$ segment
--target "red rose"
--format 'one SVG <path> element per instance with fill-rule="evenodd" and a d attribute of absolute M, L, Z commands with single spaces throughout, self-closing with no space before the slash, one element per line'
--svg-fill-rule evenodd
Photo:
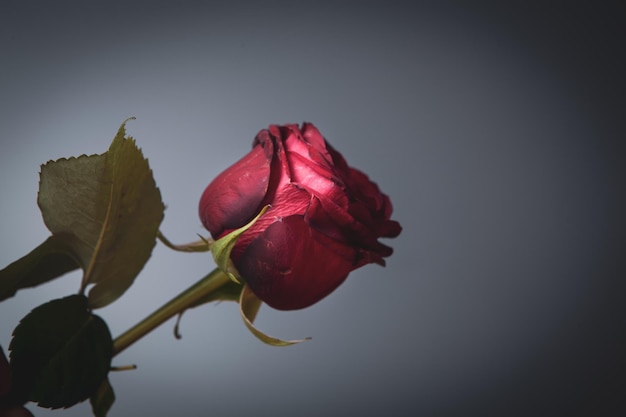
<path fill-rule="evenodd" d="M 218 176 L 205 190 L 201 198 L 199 207 L 200 219 L 216 240 L 249 222 L 266 204 L 272 206 L 239 239 L 231 254 L 231 258 L 241 277 L 259 298 L 276 309 L 287 310 L 307 307 L 322 299 L 342 283 L 351 271 L 369 263 L 385 264 L 384 257 L 392 255 L 392 249 L 377 240 L 381 237 L 395 237 L 402 231 L 399 223 L 390 219 L 392 208 L 389 198 L 363 173 L 348 166 L 343 157 L 327 143 L 315 126 L 305 122 L 301 129 L 295 124 L 281 126 L 273 125 L 257 134 L 250 152 Z"/>

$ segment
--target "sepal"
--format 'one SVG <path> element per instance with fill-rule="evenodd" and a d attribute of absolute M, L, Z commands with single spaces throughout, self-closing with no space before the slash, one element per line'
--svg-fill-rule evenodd
<path fill-rule="evenodd" d="M 303 339 L 289 340 L 283 340 L 268 335 L 256 328 L 253 324 L 262 302 L 250 289 L 246 284 L 241 291 L 239 302 L 240 308 L 240 313 L 245 325 L 255 337 L 267 344 L 274 346 L 288 346 L 304 342 L 312 339 L 309 337 Z"/>
<path fill-rule="evenodd" d="M 222 270 L 230 279 L 239 284 L 243 281 L 239 273 L 230 258 L 230 255 L 240 236 L 252 226 L 266 211 L 270 206 L 266 204 L 261 210 L 249 223 L 217 240 L 210 247 L 214 260 L 220 270 Z"/>

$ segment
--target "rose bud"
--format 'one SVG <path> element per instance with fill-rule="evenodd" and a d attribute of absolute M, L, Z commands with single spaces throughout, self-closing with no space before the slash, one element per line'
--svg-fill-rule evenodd
<path fill-rule="evenodd" d="M 401 230 L 399 223 L 390 219 L 392 208 L 389 198 L 363 173 L 348 166 L 343 157 L 327 142 L 314 125 L 305 122 L 300 129 L 296 124 L 280 126 L 273 125 L 257 134 L 250 152 L 215 178 L 204 191 L 199 204 L 199 213 L 203 224 L 216 240 L 245 225 L 267 205 L 271 206 L 239 238 L 232 250 L 230 259 L 241 277 L 258 298 L 277 309 L 286 310 L 305 308 L 324 298 L 342 283 L 351 271 L 371 262 L 385 266 L 385 258 L 392 254 L 391 248 L 379 242 L 377 238 L 398 236 Z"/>

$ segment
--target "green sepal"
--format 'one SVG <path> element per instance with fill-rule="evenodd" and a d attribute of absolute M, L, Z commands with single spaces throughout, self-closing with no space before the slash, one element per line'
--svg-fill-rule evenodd
<path fill-rule="evenodd" d="M 288 346 L 304 342 L 312 339 L 309 337 L 303 339 L 289 340 L 283 340 L 268 335 L 256 328 L 253 324 L 262 302 L 250 289 L 247 284 L 242 288 L 239 301 L 240 309 L 240 313 L 245 325 L 253 335 L 263 342 L 272 346 Z"/>
<path fill-rule="evenodd" d="M 210 251 L 210 248 L 214 240 L 205 238 L 199 235 L 201 240 L 185 244 L 175 244 L 165 237 L 162 232 L 158 231 L 157 234 L 157 238 L 167 247 L 173 250 L 183 252 L 206 252 Z"/>
<path fill-rule="evenodd" d="M 266 211 L 270 206 L 266 204 L 261 210 L 257 216 L 244 226 L 215 241 L 211 246 L 211 250 L 214 260 L 217 265 L 230 279 L 241 285 L 242 279 L 231 260 L 230 255 L 240 236 L 252 226 Z"/>

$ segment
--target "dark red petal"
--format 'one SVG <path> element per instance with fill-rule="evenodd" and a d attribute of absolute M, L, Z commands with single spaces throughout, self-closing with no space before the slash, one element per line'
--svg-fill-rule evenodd
<path fill-rule="evenodd" d="M 401 232 L 402 228 L 398 221 L 389 220 L 379 225 L 378 229 L 378 233 L 380 237 L 394 238 L 398 236 Z"/>
<path fill-rule="evenodd" d="M 377 233 L 382 226 L 390 223 L 400 225 L 393 221 L 387 221 L 373 229 L 368 228 L 337 208 L 333 210 L 327 210 L 333 207 L 332 202 L 327 201 L 323 204 L 324 199 L 314 197 L 305 216 L 305 220 L 313 229 L 326 237 L 344 245 L 352 247 L 354 252 L 351 259 L 354 269 L 369 263 L 375 263 L 385 266 L 384 257 L 390 256 L 393 252 L 391 248 L 381 243 L 377 239 L 387 235 Z M 322 240 L 319 236 L 315 235 L 318 240 Z"/>
<path fill-rule="evenodd" d="M 304 123 L 301 130 L 303 139 L 308 143 L 308 157 L 317 164 L 321 166 L 334 168 L 333 158 L 328 148 L 328 144 L 317 128 L 312 123 Z"/>
<path fill-rule="evenodd" d="M 267 192 L 270 175 L 270 168 L 273 151 L 272 140 L 258 143 L 248 154 L 216 177 L 205 190 L 200 200 L 199 211 L 200 218 L 203 224 L 211 233 L 214 238 L 219 238 L 225 230 L 238 228 L 244 225 L 256 215 Z"/>
<path fill-rule="evenodd" d="M 270 198 L 274 191 L 291 181 L 291 173 L 285 150 L 283 134 L 287 134 L 293 130 L 293 125 L 282 126 L 272 125 L 266 130 L 260 132 L 265 133 L 273 145 L 273 159 L 271 169 L 271 183 Z M 270 201 L 266 201 L 268 204 Z"/>
<path fill-rule="evenodd" d="M 236 245 L 231 253 L 231 257 L 234 261 L 241 256 L 249 243 L 272 224 L 281 218 L 293 215 L 301 215 L 305 213 L 309 206 L 311 198 L 309 193 L 304 189 L 294 184 L 287 183 L 276 194 L 274 198 L 271 202 L 271 207 L 255 223 L 251 228 L 241 235 Z"/>
<path fill-rule="evenodd" d="M 330 143 L 326 142 L 326 148 L 332 160 L 332 163 L 337 173 L 341 174 L 342 178 L 348 178 L 350 175 L 350 170 L 353 168 L 350 168 L 341 153 L 334 149 Z"/>
<path fill-rule="evenodd" d="M 319 230 L 325 231 L 329 236 L 337 238 L 334 234 L 341 234 L 346 242 L 358 248 L 373 248 L 377 247 L 377 238 L 379 237 L 373 229 L 367 225 L 362 223 L 343 208 L 335 204 L 334 201 L 323 196 L 318 196 L 317 201 L 312 201 L 310 210 L 307 214 L 307 219 Z M 330 230 L 335 229 L 334 233 Z"/>
<path fill-rule="evenodd" d="M 384 197 L 376 183 L 372 182 L 367 175 L 357 169 L 351 168 L 350 171 L 350 177 L 347 181 L 355 199 L 365 202 L 370 207 L 372 211 L 378 212 L 383 208 L 384 202 Z"/>
<path fill-rule="evenodd" d="M 282 310 L 289 310 L 305 308 L 317 302 L 329 294 L 344 281 L 353 267 L 352 263 L 343 257 L 337 255 L 333 248 L 323 244 L 311 236 L 311 230 L 301 215 L 297 215 L 284 218 L 274 223 L 252 241 L 243 254 L 235 263 L 240 274 L 256 295 L 270 306 Z"/>
<path fill-rule="evenodd" d="M 357 222 L 344 210 L 340 207 L 335 205 L 332 201 L 321 196 L 314 196 L 311 200 L 309 208 L 305 214 L 305 221 L 314 229 L 322 233 L 335 240 L 350 244 L 356 241 L 356 246 L 361 246 L 363 243 L 363 239 L 366 239 L 373 234 Z M 369 237 L 370 240 L 375 238 Z"/>

